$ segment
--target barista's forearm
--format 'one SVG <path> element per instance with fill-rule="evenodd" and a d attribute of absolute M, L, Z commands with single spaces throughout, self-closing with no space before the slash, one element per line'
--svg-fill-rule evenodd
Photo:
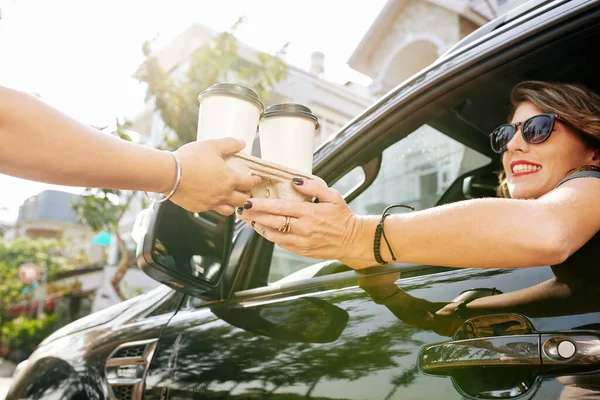
<path fill-rule="evenodd" d="M 175 166 L 171 156 L 163 152 L 131 143 L 101 132 L 72 119 L 33 97 L 10 89 L 0 87 L 0 172 L 22 178 L 63 185 L 97 187 L 119 189 L 144 190 L 156 192 L 164 192 L 169 190 L 175 178 Z"/>

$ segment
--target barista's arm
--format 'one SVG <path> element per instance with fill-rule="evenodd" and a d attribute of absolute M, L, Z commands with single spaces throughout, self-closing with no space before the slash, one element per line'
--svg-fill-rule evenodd
<path fill-rule="evenodd" d="M 82 186 L 138 190 L 166 193 L 172 188 L 176 175 L 175 164 L 170 155 L 155 149 L 141 146 L 122 140 L 89 127 L 57 111 L 36 98 L 20 92 L 0 87 L 0 172 L 17 177 L 50 183 L 72 186 Z"/>
<path fill-rule="evenodd" d="M 89 127 L 61 113 L 32 96 L 9 89 L 0 87 L 0 173 L 53 184 L 147 191 L 166 194 L 174 187 L 177 171 L 176 162 L 168 153 L 122 140 Z M 238 175 L 224 163 L 223 156 L 237 152 L 244 148 L 244 143 L 230 138 L 220 140 L 190 143 L 175 151 L 181 162 L 182 176 L 180 185 L 172 200 L 184 208 L 198 212 L 213 209 L 225 214 L 232 214 L 235 206 L 241 206 L 252 188 L 261 178 Z"/>

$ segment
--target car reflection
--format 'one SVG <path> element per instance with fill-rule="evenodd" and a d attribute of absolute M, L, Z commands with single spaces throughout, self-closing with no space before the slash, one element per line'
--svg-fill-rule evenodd
<path fill-rule="evenodd" d="M 483 288 L 464 291 L 448 302 L 435 302 L 413 296 L 398 287 L 395 282 L 400 278 L 400 273 L 391 273 L 386 275 L 366 276 L 359 281 L 359 286 L 377 303 L 385 306 L 404 323 L 435 332 L 440 335 L 450 337 L 452 341 L 426 346 L 420 353 L 420 366 L 425 373 L 451 376 L 458 391 L 469 397 L 488 398 L 514 397 L 533 387 L 535 380 L 546 372 L 552 372 L 548 367 L 557 366 L 554 375 L 560 375 L 569 370 L 565 365 L 569 362 L 587 367 L 583 372 L 598 368 L 600 364 L 600 341 L 595 334 L 598 326 L 581 327 L 568 332 L 582 332 L 577 343 L 577 353 L 569 360 L 560 357 L 556 350 L 560 340 L 559 332 L 555 334 L 544 334 L 536 331 L 527 318 L 538 318 L 575 315 L 600 311 L 600 304 L 595 301 L 600 290 L 600 283 L 590 280 L 584 281 L 571 274 L 562 273 L 549 280 L 536 285 L 504 294 L 495 288 Z M 583 398 L 600 398 L 600 386 L 597 375 L 582 374 L 559 377 L 557 381 L 564 385 L 560 399 Z M 494 369 L 507 377 L 502 390 L 488 391 L 474 383 L 473 373 L 481 374 L 487 367 Z M 512 376 L 504 374 L 496 368 L 505 368 L 514 368 Z M 482 380 L 489 381 L 491 374 L 483 372 Z M 585 332 L 595 333 L 586 340 Z"/>

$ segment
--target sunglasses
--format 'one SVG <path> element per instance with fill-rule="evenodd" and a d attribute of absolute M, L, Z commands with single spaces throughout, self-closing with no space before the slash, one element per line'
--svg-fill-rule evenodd
<path fill-rule="evenodd" d="M 567 122 L 556 114 L 541 114 L 532 117 L 523 122 L 519 122 L 512 124 L 504 124 L 495 129 L 490 135 L 490 141 L 492 149 L 496 153 L 501 154 L 506 151 L 507 146 L 521 126 L 522 137 L 528 144 L 540 144 L 549 138 L 554 128 L 554 124 L 556 120 Z"/>

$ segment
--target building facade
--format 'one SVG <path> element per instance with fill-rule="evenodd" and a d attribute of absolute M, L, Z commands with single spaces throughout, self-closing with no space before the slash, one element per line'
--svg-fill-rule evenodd
<path fill-rule="evenodd" d="M 456 43 L 481 26 L 495 18 L 523 4 L 525 0 L 388 0 L 347 62 L 350 67 L 372 78 L 372 82 L 369 89 L 373 95 L 379 96 L 387 92 L 433 62 Z"/>

